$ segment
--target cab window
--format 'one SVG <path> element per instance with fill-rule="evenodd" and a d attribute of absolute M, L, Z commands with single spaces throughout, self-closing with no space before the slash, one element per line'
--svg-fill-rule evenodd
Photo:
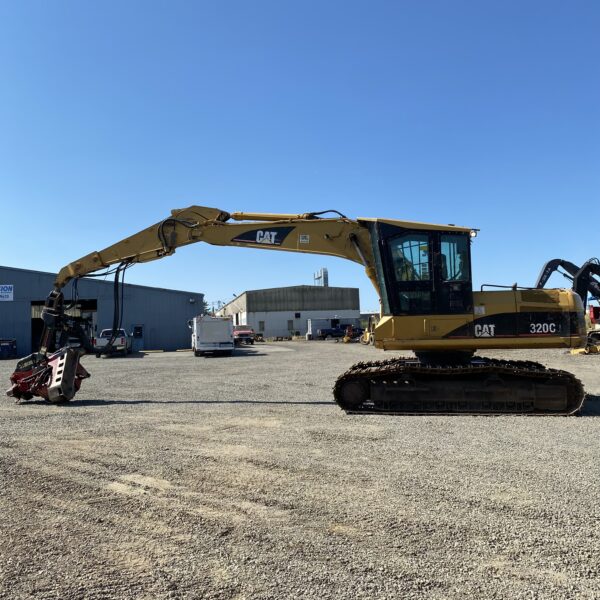
<path fill-rule="evenodd" d="M 469 254 L 468 249 L 469 239 L 464 235 L 440 235 L 441 249 L 441 279 L 444 281 L 470 281 L 470 276 Z"/>
<path fill-rule="evenodd" d="M 425 314 L 432 311 L 432 298 L 431 285 L 432 275 L 430 267 L 430 236 L 426 233 L 412 231 L 392 238 L 389 243 L 392 270 L 395 281 L 395 299 L 394 304 L 401 313 L 416 314 Z"/>
<path fill-rule="evenodd" d="M 430 277 L 429 258 L 429 242 L 427 234 L 410 233 L 393 238 L 390 243 L 390 248 L 394 275 L 397 282 L 429 281 Z"/>

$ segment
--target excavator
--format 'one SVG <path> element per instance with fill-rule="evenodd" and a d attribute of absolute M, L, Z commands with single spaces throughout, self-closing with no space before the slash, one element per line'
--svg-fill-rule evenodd
<path fill-rule="evenodd" d="M 588 309 L 586 316 L 587 340 L 585 347 L 572 350 L 576 354 L 600 354 L 600 306 L 588 304 L 588 298 L 599 303 L 600 299 L 600 259 L 594 257 L 589 259 L 580 267 L 569 261 L 561 258 L 552 259 L 544 265 L 536 282 L 535 288 L 544 288 L 550 277 L 556 271 L 572 282 L 572 290 L 581 297 L 584 309 Z"/>
<path fill-rule="evenodd" d="M 336 210 L 296 214 L 230 213 L 216 208 L 193 206 L 172 211 L 169 217 L 110 246 L 77 259 L 61 269 L 43 310 L 44 330 L 39 351 L 21 360 L 11 378 L 11 387 L 7 393 L 19 401 L 40 397 L 52 402 L 71 401 L 89 374 L 80 362 L 81 355 L 94 351 L 81 326 L 65 312 L 64 286 L 81 278 L 115 273 L 115 307 L 119 301 L 118 280 L 129 266 L 170 256 L 180 247 L 198 242 L 219 245 L 319 254 L 344 258 L 362 265 L 380 297 L 381 315 L 372 333 L 375 348 L 389 351 L 413 351 L 414 355 L 357 363 L 336 380 L 333 391 L 335 402 L 348 413 L 405 414 L 500 414 L 567 415 L 579 412 L 585 397 L 582 385 L 574 375 L 529 361 L 491 359 L 474 355 L 477 350 L 575 348 L 585 345 L 586 333 L 583 305 L 580 296 L 570 289 L 539 289 L 510 286 L 482 286 L 480 291 L 472 290 L 471 245 L 479 230 L 463 227 L 377 218 L 350 219 Z M 74 337 L 80 339 L 80 348 L 73 348 L 66 342 Z M 119 326 L 116 307 L 113 331 Z"/>

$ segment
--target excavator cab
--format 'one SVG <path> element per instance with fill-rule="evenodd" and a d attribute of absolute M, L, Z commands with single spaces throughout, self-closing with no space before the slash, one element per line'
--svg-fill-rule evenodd
<path fill-rule="evenodd" d="M 373 252 L 376 258 L 376 269 L 382 292 L 383 314 L 397 316 L 470 314 L 473 309 L 473 301 L 470 250 L 471 234 L 467 231 L 450 231 L 406 228 L 383 222 L 370 223 L 370 231 L 373 242 Z"/>

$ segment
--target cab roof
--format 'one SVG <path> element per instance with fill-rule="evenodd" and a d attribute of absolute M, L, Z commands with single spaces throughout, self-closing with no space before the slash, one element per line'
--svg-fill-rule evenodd
<path fill-rule="evenodd" d="M 360 223 L 366 222 L 377 223 L 383 223 L 408 229 L 446 231 L 461 233 L 470 233 L 474 229 L 468 227 L 458 226 L 451 224 L 444 225 L 419 222 L 376 218 L 361 218 L 356 219 Z"/>

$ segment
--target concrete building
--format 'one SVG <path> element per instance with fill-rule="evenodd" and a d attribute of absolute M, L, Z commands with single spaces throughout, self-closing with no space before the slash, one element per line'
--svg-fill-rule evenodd
<path fill-rule="evenodd" d="M 135 332 L 134 346 L 138 349 L 154 349 L 173 350 L 190 347 L 190 332 L 187 326 L 187 320 L 202 312 L 204 297 L 201 293 L 165 289 L 125 283 L 124 292 L 122 327 L 129 333 Z M 48 293 L 53 289 L 55 274 L 0 266 L 0 338 L 16 338 L 18 356 L 24 356 L 36 349 L 42 329 L 41 311 Z M 78 281 L 78 305 L 70 314 L 86 318 L 89 324 L 89 332 L 93 334 L 105 328 L 111 328 L 113 320 L 113 281 L 84 278 Z M 66 302 L 71 299 L 72 287 L 70 283 L 63 290 Z"/>
<path fill-rule="evenodd" d="M 302 285 L 288 287 L 246 291 L 220 309 L 217 314 L 221 316 L 232 316 L 235 324 L 251 326 L 256 333 L 261 333 L 266 337 L 285 337 L 296 331 L 301 335 L 305 335 L 308 327 L 308 319 L 316 320 L 338 318 L 342 321 L 358 319 L 360 315 L 358 288 L 327 287 Z"/>

